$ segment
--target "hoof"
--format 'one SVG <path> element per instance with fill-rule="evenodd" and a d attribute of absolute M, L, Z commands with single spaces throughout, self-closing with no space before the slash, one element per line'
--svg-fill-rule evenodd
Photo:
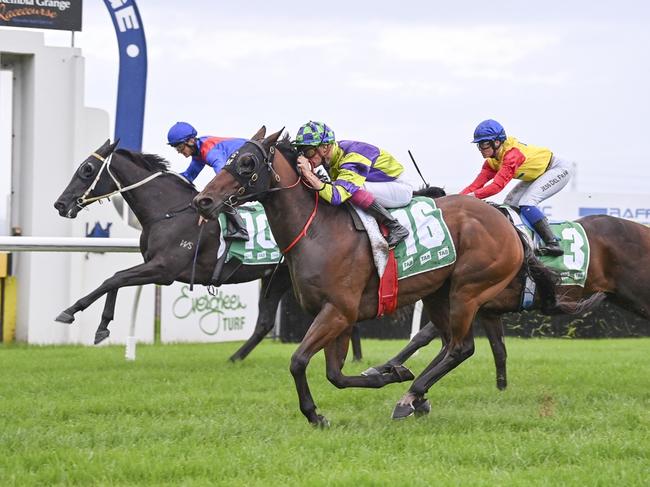
<path fill-rule="evenodd" d="M 422 416 L 430 413 L 431 407 L 429 400 L 423 397 L 415 397 L 412 402 L 406 404 L 399 402 L 395 407 L 392 414 L 392 419 L 397 420 L 404 419 L 413 415 Z"/>
<path fill-rule="evenodd" d="M 500 391 L 506 390 L 507 386 L 507 380 L 504 378 L 498 378 L 497 381 L 497 386 L 498 390 L 502 390 Z"/>
<path fill-rule="evenodd" d="M 397 420 L 404 419 L 414 414 L 415 408 L 410 404 L 400 404 L 398 403 L 395 407 L 393 411 L 391 416 L 393 420 Z"/>
<path fill-rule="evenodd" d="M 325 417 L 321 415 L 317 415 L 315 420 L 311 423 L 315 428 L 324 429 L 330 428 L 330 424 L 329 420 Z"/>
<path fill-rule="evenodd" d="M 94 343 L 96 345 L 100 343 L 104 340 L 109 337 L 110 333 L 111 332 L 107 329 L 104 330 L 100 330 L 96 332 Z"/>
<path fill-rule="evenodd" d="M 374 376 L 381 375 L 381 373 L 376 368 L 372 367 L 371 367 L 361 373 L 362 376 Z"/>
<path fill-rule="evenodd" d="M 406 367 L 402 365 L 394 365 L 391 370 L 399 378 L 399 382 L 409 381 L 415 378 L 414 374 Z"/>
<path fill-rule="evenodd" d="M 425 398 L 418 398 L 413 402 L 414 410 L 414 414 L 417 416 L 423 416 L 429 414 L 431 410 L 431 404 L 429 400 Z"/>
<path fill-rule="evenodd" d="M 63 323 L 70 324 L 75 321 L 74 320 L 74 316 L 64 311 L 59 314 L 55 319 L 55 321 Z"/>

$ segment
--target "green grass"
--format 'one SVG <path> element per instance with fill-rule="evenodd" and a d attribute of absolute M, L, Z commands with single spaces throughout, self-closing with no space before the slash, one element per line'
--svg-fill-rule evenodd
<path fill-rule="evenodd" d="M 266 341 L 244 363 L 230 364 L 226 359 L 240 344 L 138 346 L 136 362 L 125 362 L 123 347 L 0 347 L 0 485 L 257 485 L 261 486 L 326 485 L 456 486 L 567 485 L 588 486 L 650 485 L 650 339 L 623 339 L 613 340 L 509 339 L 509 389 L 497 392 L 491 355 L 486 340 L 478 340 L 476 354 L 433 387 L 429 393 L 433 408 L 429 417 L 392 421 L 389 413 L 409 385 L 395 384 L 380 390 L 337 389 L 325 379 L 323 354 L 314 358 L 309 369 L 310 385 L 319 409 L 333 424 L 328 430 L 312 429 L 298 410 L 296 393 L 287 367 L 295 346 Z M 365 340 L 363 363 L 348 363 L 345 370 L 352 374 L 382 362 L 400 348 L 405 342 Z M 408 363 L 417 374 L 437 350 L 436 343 Z"/>

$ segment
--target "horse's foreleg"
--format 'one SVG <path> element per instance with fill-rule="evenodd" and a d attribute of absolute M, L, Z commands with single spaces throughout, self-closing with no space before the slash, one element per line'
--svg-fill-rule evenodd
<path fill-rule="evenodd" d="M 428 322 L 425 326 L 418 331 L 418 332 L 402 350 L 396 355 L 383 364 L 365 370 L 362 374 L 365 375 L 375 375 L 387 373 L 395 366 L 401 365 L 419 349 L 429 344 L 432 340 L 438 336 L 436 328 L 432 322 Z"/>
<path fill-rule="evenodd" d="M 119 272 L 106 280 L 96 289 L 76 302 L 57 316 L 56 321 L 71 324 L 74 320 L 74 314 L 85 309 L 107 292 L 128 286 L 134 286 L 154 283 L 159 284 L 171 284 L 177 274 L 171 270 L 160 264 L 150 261 Z"/>
<path fill-rule="evenodd" d="M 499 390 L 505 390 L 507 386 L 507 376 L 506 367 L 507 353 L 505 344 L 503 327 L 501 317 L 496 314 L 480 313 L 480 321 L 483 326 L 490 344 L 496 368 L 496 385 Z"/>
<path fill-rule="evenodd" d="M 317 426 L 326 426 L 330 425 L 325 417 L 316 413 L 316 406 L 309 388 L 306 373 L 306 369 L 310 360 L 317 352 L 335 342 L 338 336 L 342 334 L 350 325 L 350 321 L 335 307 L 327 302 L 313 321 L 298 348 L 291 357 L 290 371 L 294 380 L 299 400 L 300 410 L 310 423 Z M 334 353 L 339 367 L 340 363 L 337 352 Z"/>
<path fill-rule="evenodd" d="M 352 331 L 351 330 L 338 337 L 336 341 L 330 344 L 325 348 L 326 366 L 326 374 L 329 381 L 338 388 L 358 387 L 359 388 L 380 388 L 388 384 L 392 383 L 408 381 L 414 378 L 413 374 L 405 367 L 401 365 L 397 365 L 393 367 L 385 373 L 381 374 L 352 376 L 347 376 L 342 373 L 342 370 L 347 352 Z"/>
<path fill-rule="evenodd" d="M 113 320 L 117 294 L 118 290 L 117 289 L 107 292 L 105 305 L 102 314 L 100 325 L 99 325 L 95 335 L 94 344 L 96 345 L 100 343 L 110 335 L 110 331 L 108 328 L 108 324 Z"/>
<path fill-rule="evenodd" d="M 398 354 L 382 365 L 370 368 L 363 372 L 364 375 L 370 375 L 380 373 L 387 373 L 394 367 L 402 364 L 418 350 L 427 345 L 440 335 L 444 345 L 445 340 L 449 341 L 449 302 L 447 294 L 448 289 L 444 288 L 433 294 L 422 298 L 422 302 L 428 317 L 436 322 L 435 326 L 431 320 L 423 327 L 418 332 L 402 350 Z"/>

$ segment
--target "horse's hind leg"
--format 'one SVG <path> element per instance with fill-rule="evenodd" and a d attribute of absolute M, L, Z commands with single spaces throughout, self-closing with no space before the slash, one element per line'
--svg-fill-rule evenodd
<path fill-rule="evenodd" d="M 358 325 L 359 324 L 355 324 L 352 329 L 351 340 L 353 352 L 353 361 L 361 361 L 363 357 L 362 353 L 361 344 L 360 329 Z"/>
<path fill-rule="evenodd" d="M 397 355 L 390 359 L 385 363 L 376 367 L 372 367 L 363 372 L 363 375 L 369 375 L 387 373 L 394 367 L 402 364 L 418 350 L 427 345 L 434 339 L 439 336 L 445 341 L 449 334 L 449 313 L 448 286 L 432 295 L 422 298 L 423 305 L 428 317 L 435 320 L 436 326 L 430 320 L 410 341 Z"/>
<path fill-rule="evenodd" d="M 400 419 L 414 414 L 416 409 L 424 406 L 424 396 L 430 387 L 474 353 L 474 340 L 471 325 L 478 308 L 475 300 L 464 299 L 460 296 L 451 301 L 449 320 L 451 334 L 451 339 L 434 359 L 414 381 L 408 391 L 396 405 L 392 415 L 393 419 Z"/>
<path fill-rule="evenodd" d="M 491 347 L 496 369 L 496 385 L 499 390 L 505 390 L 507 386 L 507 378 L 506 365 L 507 355 L 504 337 L 504 333 L 501 318 L 498 314 L 486 313 L 479 312 L 479 317 Z"/>
<path fill-rule="evenodd" d="M 264 338 L 273 328 L 277 309 L 282 297 L 290 285 L 290 281 L 288 285 L 279 285 L 270 287 L 268 297 L 260 296 L 258 308 L 258 316 L 255 328 L 251 337 L 228 359 L 231 361 L 243 360 Z M 262 280 L 262 290 L 266 289 L 266 278 Z"/>

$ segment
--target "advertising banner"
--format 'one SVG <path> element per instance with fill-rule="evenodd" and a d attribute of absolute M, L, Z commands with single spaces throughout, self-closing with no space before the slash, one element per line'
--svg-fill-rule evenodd
<path fill-rule="evenodd" d="M 147 56 L 146 41 L 141 18 L 135 0 L 104 0 L 113 22 L 118 42 L 120 59 L 115 127 L 115 140 L 120 140 L 119 147 L 139 151 L 142 147 L 142 139 L 145 104 L 147 72 Z"/>
<path fill-rule="evenodd" d="M 189 290 L 189 284 L 177 283 L 162 288 L 161 307 L 161 342 L 219 342 L 245 340 L 249 338 L 254 330 L 258 312 L 259 280 L 246 283 L 220 286 L 214 290 L 214 295 L 210 294 L 205 286 L 195 285 L 193 291 Z"/>
<path fill-rule="evenodd" d="M 0 0 L 0 25 L 4 26 L 75 31 L 82 31 L 82 0 Z"/>
<path fill-rule="evenodd" d="M 602 214 L 622 218 L 646 225 L 650 225 L 650 196 L 639 194 L 621 194 L 562 192 L 541 203 L 540 208 L 550 220 L 574 220 L 585 216 Z"/>

